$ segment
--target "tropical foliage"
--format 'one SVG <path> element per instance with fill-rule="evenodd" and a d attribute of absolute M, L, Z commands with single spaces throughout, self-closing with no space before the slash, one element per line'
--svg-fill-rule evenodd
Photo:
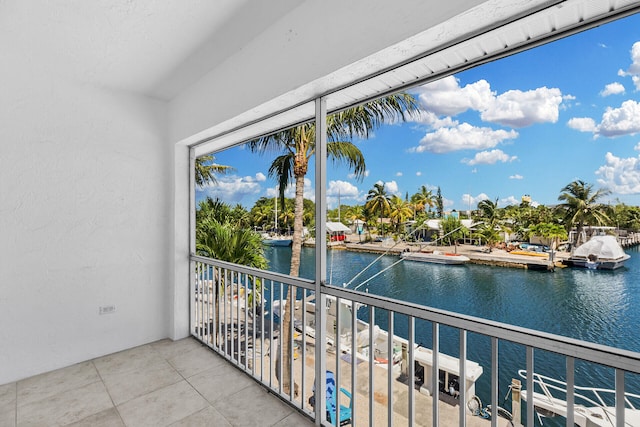
<path fill-rule="evenodd" d="M 204 155 L 195 159 L 195 182 L 198 187 L 203 187 L 208 184 L 216 184 L 217 182 L 216 175 L 224 175 L 230 173 L 235 169 L 230 166 L 220 165 L 215 163 L 215 159 L 213 155 Z"/>
<path fill-rule="evenodd" d="M 316 152 L 316 123 L 307 123 L 248 142 L 248 147 L 253 152 L 264 153 L 268 152 L 279 153 L 270 166 L 269 175 L 277 179 L 280 198 L 284 201 L 284 193 L 290 183 L 295 183 L 295 198 L 293 238 L 290 275 L 299 276 L 300 257 L 302 245 L 304 180 L 309 168 L 309 162 Z M 368 138 L 370 132 L 376 129 L 386 121 L 405 120 L 406 115 L 418 111 L 417 101 L 410 95 L 403 92 L 374 100 L 358 106 L 328 116 L 326 120 L 327 136 L 327 152 L 330 159 L 337 163 L 345 164 L 354 174 L 355 178 L 362 178 L 366 170 L 365 159 L 361 152 L 351 140 L 355 137 Z M 289 360 L 291 353 L 289 341 L 291 327 L 289 317 L 283 312 L 283 347 L 285 360 Z M 285 392 L 289 391 L 290 366 L 286 362 L 282 380 Z M 296 290 L 291 285 L 287 298 L 287 307 L 291 307 Z"/>
<path fill-rule="evenodd" d="M 567 231 L 569 232 L 573 226 L 576 228 L 576 246 L 580 245 L 583 239 L 582 232 L 585 225 L 602 225 L 610 223 L 610 219 L 607 213 L 608 207 L 597 201 L 610 193 L 606 190 L 600 189 L 593 191 L 593 184 L 588 184 L 581 180 L 577 180 L 570 183 L 563 188 L 558 200 L 564 202 L 557 207 Z"/>

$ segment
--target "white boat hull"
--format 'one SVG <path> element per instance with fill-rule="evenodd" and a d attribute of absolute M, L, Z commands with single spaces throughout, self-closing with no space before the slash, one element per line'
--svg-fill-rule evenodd
<path fill-rule="evenodd" d="M 433 252 L 405 252 L 401 255 L 403 259 L 413 261 L 452 265 L 461 265 L 467 263 L 471 259 L 463 255 L 435 251 Z"/>

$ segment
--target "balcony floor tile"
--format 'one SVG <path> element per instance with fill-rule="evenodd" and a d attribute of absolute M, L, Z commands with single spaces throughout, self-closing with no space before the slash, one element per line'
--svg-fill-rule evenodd
<path fill-rule="evenodd" d="M 275 426 L 279 427 L 313 425 L 312 421 L 294 410 L 221 357 L 191 338 L 176 341 L 164 340 L 134 348 L 13 383 L 0 386 L 0 427 L 46 426 L 125 426 L 129 427 L 148 426 L 172 426 L 177 427 L 214 425 L 223 427 L 232 426 Z"/>
<path fill-rule="evenodd" d="M 16 413 L 16 405 L 17 383 L 10 383 L 5 385 L 0 386 L 0 427 L 11 426 L 15 425 Z"/>

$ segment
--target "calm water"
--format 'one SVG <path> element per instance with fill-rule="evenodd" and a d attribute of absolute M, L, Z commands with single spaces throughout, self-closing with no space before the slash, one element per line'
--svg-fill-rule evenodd
<path fill-rule="evenodd" d="M 398 264 L 360 288 L 371 293 L 501 322 L 634 351 L 640 351 L 640 252 L 636 248 L 627 250 L 631 257 L 624 268 L 613 271 L 594 271 L 583 269 L 557 269 L 554 273 L 474 265 L 448 266 L 406 261 Z M 375 259 L 379 255 L 342 251 L 329 251 L 327 262 L 329 266 L 328 276 L 333 284 L 341 285 L 352 280 L 354 276 Z M 486 404 L 489 400 L 490 374 L 490 339 L 469 333 L 468 342 L 468 358 L 482 364 L 484 373 L 477 385 L 478 395 Z M 517 376 L 517 370 L 526 368 L 524 347 L 504 342 L 500 342 L 500 392 L 503 397 L 512 378 Z M 613 388 L 613 370 L 576 361 L 576 384 Z M 565 378 L 565 359 L 551 353 L 535 351 L 535 372 L 557 378 Z M 291 248 L 266 248 L 271 270 L 288 273 Z M 456 356 L 458 352 L 458 331 L 451 328 L 441 327 L 441 351 Z M 399 259 L 394 256 L 385 256 L 348 287 L 353 288 Z M 301 277 L 313 278 L 314 273 L 314 249 L 303 248 Z M 416 321 L 416 341 L 428 348 L 431 343 L 431 324 Z M 627 391 L 640 394 L 640 379 L 635 375 L 626 374 Z M 396 335 L 406 336 L 406 319 L 399 315 L 394 319 Z M 386 312 L 376 314 L 376 323 L 384 328 L 386 324 Z M 359 317 L 367 321 L 367 310 L 362 308 Z M 545 421 L 545 425 L 552 425 L 556 422 Z"/>

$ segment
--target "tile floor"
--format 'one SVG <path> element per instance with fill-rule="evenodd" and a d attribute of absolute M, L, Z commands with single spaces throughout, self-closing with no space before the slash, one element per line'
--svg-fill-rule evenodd
<path fill-rule="evenodd" d="M 47 426 L 222 426 L 312 426 L 313 422 L 290 407 L 226 361 L 192 338 L 177 341 L 164 340 L 131 349 L 16 382 L 0 386 L 0 427 Z"/>

